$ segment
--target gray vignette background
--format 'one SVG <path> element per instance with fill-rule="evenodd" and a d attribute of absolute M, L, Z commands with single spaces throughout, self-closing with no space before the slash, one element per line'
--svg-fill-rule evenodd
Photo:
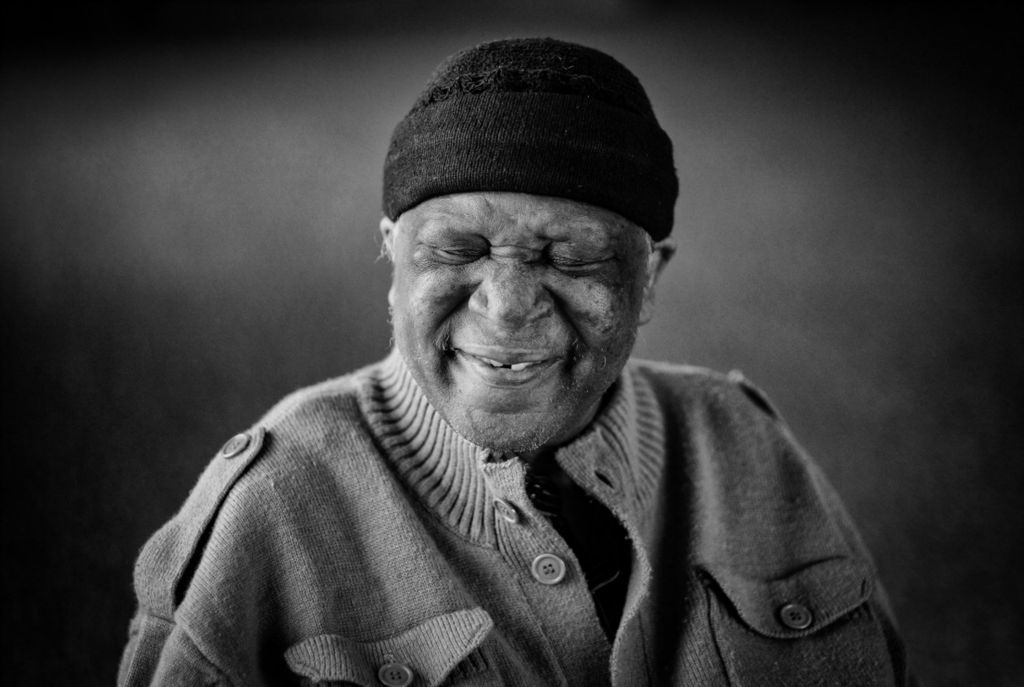
<path fill-rule="evenodd" d="M 680 250 L 661 286 L 655 320 L 642 331 L 638 354 L 743 372 L 766 390 L 811 453 L 822 463 L 865 533 L 902 624 L 916 669 L 927 685 L 1024 685 L 1022 370 L 1020 23 L 998 10 L 865 9 L 804 14 L 791 9 L 715 11 L 639 0 L 422 4 L 414 2 L 192 3 L 166 0 L 144 8 L 110 1 L 45 7 L 6 24 L 0 91 L 0 276 L 3 312 L 4 459 L 4 683 L 111 685 L 133 607 L 130 569 L 143 541 L 174 512 L 217 447 L 288 391 L 376 360 L 388 351 L 387 264 L 378 259 L 379 178 L 388 135 L 438 61 L 456 49 L 497 36 L 545 34 L 592 44 L 617 56 L 639 75 L 675 145 L 681 186 L 675 235 Z"/>

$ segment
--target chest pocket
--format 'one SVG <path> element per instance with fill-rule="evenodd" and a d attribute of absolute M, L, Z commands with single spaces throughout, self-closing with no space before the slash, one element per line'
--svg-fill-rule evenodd
<path fill-rule="evenodd" d="M 437 687 L 452 685 L 480 685 L 499 684 L 479 648 L 494 624 L 484 609 L 475 608 L 450 613 L 432 618 L 400 634 L 380 640 L 361 641 L 334 634 L 317 635 L 292 646 L 285 652 L 285 660 L 290 670 L 299 677 L 303 687 L 340 687 L 346 685 L 365 687 Z"/>
<path fill-rule="evenodd" d="M 824 684 L 855 687 L 870 687 L 893 684 L 893 676 L 883 631 L 868 602 L 871 592 L 871 573 L 866 564 L 847 558 L 836 558 L 813 563 L 785 577 L 771 580 L 750 579 L 725 568 L 705 567 L 711 629 L 732 686 L 739 687 L 798 687 Z"/>

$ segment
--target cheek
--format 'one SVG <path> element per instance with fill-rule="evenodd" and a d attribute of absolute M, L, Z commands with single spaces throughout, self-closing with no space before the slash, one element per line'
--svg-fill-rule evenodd
<path fill-rule="evenodd" d="M 616 282 L 611 284 L 589 283 L 574 292 L 575 316 L 578 330 L 590 345 L 602 347 L 610 345 L 614 346 L 627 339 L 631 341 L 636 329 L 640 309 L 642 290 L 637 288 L 634 282 Z"/>
<path fill-rule="evenodd" d="M 432 272 L 395 277 L 392 289 L 396 295 L 392 305 L 395 311 L 396 322 L 400 322 L 403 328 L 425 333 L 439 329 L 466 297 L 466 289 L 450 278 L 441 278 Z"/>

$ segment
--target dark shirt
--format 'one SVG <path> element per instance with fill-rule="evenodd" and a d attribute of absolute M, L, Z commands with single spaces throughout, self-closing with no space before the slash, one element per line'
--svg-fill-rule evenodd
<path fill-rule="evenodd" d="M 534 506 L 549 520 L 573 551 L 580 563 L 601 624 L 609 642 L 613 642 L 622 615 L 631 567 L 631 545 L 625 530 L 614 515 L 569 478 L 554 459 L 536 461 L 529 466 L 526 479 L 526 491 Z"/>

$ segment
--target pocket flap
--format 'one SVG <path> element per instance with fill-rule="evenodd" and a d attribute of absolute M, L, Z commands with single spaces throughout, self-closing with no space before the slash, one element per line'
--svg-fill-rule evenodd
<path fill-rule="evenodd" d="M 752 629 L 765 636 L 777 638 L 796 638 L 814 633 L 855 609 L 867 600 L 871 592 L 871 571 L 866 563 L 850 558 L 833 558 L 812 563 L 782 577 L 768 580 L 754 579 L 724 567 L 702 566 L 729 600 L 742 621 Z"/>
<path fill-rule="evenodd" d="M 342 681 L 365 685 L 378 685 L 378 669 L 386 664 L 398 663 L 408 667 L 420 679 L 413 684 L 432 686 L 438 685 L 472 652 L 477 649 L 493 626 L 490 615 L 480 607 L 450 613 L 432 618 L 400 634 L 381 640 L 361 641 L 334 634 L 328 634 L 311 637 L 289 648 L 285 653 L 286 663 L 293 672 L 312 681 Z"/>

